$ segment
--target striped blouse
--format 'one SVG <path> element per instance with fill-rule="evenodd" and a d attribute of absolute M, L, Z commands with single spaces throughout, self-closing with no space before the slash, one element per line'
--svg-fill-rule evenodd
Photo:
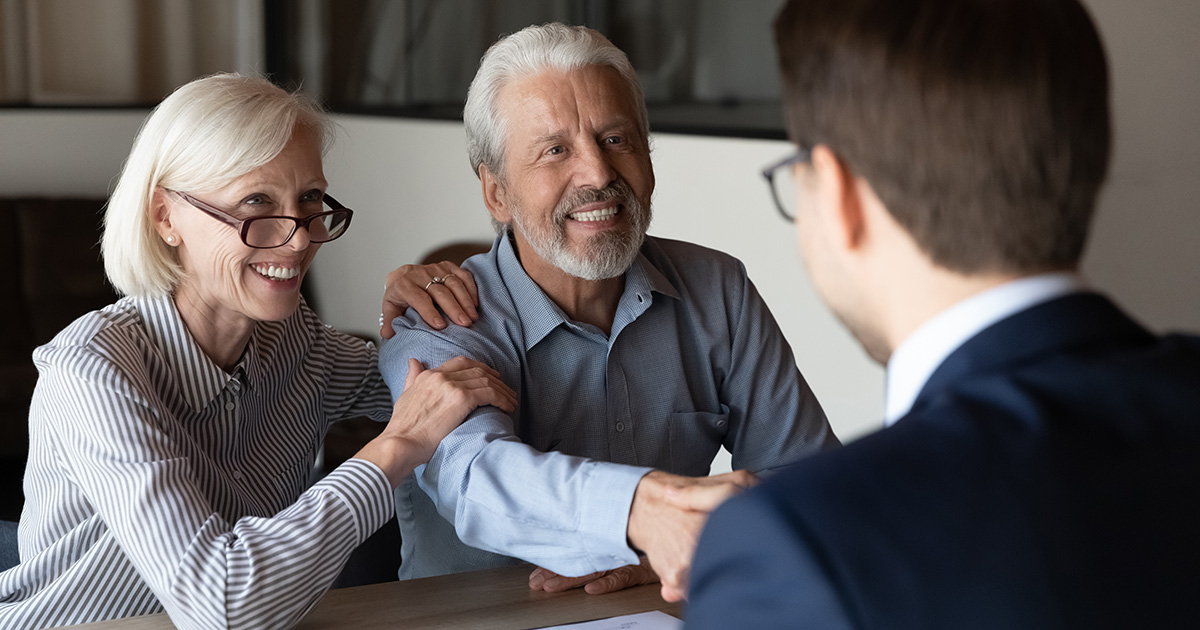
<path fill-rule="evenodd" d="M 25 504 L 19 531 L 22 564 L 0 575 L 0 628 L 40 628 L 166 611 L 178 628 L 279 628 L 293 626 L 323 596 L 353 549 L 393 515 L 393 495 L 384 473 L 373 464 L 353 458 L 306 490 L 316 453 L 331 422 L 364 414 L 385 422 L 391 413 L 391 397 L 377 370 L 376 347 L 328 328 L 304 304 L 286 321 L 258 323 L 238 366 L 229 374 L 211 362 L 188 333 L 170 297 L 125 299 L 80 318 L 33 354 L 40 375 L 30 412 L 30 454 L 24 482 Z"/>

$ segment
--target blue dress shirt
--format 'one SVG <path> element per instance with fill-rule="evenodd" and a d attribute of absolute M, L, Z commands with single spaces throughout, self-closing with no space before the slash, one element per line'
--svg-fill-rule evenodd
<path fill-rule="evenodd" d="M 649 237 L 627 273 L 610 336 L 592 326 L 571 321 L 524 271 L 509 238 L 499 237 L 491 251 L 466 261 L 480 288 L 480 319 L 472 326 L 432 330 L 412 311 L 392 323 L 397 335 L 381 348 L 380 370 L 396 395 L 404 386 L 409 356 L 433 367 L 459 354 L 491 364 L 520 396 L 519 409 L 511 416 L 491 406 L 477 410 L 442 442 L 431 460 L 396 490 L 396 508 L 402 532 L 402 579 L 472 570 L 525 560 L 564 575 L 580 575 L 638 562 L 625 537 L 629 510 L 638 480 L 651 469 L 692 476 L 704 476 L 722 444 L 731 452 L 733 467 L 763 473 L 837 443 L 817 401 L 797 369 L 790 347 L 737 259 L 691 244 Z"/>

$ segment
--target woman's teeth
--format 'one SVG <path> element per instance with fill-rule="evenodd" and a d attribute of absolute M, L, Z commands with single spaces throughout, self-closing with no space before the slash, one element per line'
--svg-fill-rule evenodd
<path fill-rule="evenodd" d="M 600 221 L 608 219 L 616 215 L 618 211 L 617 206 L 611 206 L 596 210 L 572 214 L 569 218 L 579 221 L 589 222 L 594 221 Z"/>
<path fill-rule="evenodd" d="M 271 265 L 257 265 L 251 267 L 257 272 L 263 276 L 277 280 L 289 280 L 297 276 L 300 272 L 298 268 L 282 267 L 278 267 Z"/>

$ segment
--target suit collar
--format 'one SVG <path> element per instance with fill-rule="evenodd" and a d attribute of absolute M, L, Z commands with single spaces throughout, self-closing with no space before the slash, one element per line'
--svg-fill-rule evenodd
<path fill-rule="evenodd" d="M 926 382 L 939 365 L 962 344 L 997 322 L 1039 304 L 1067 294 L 1086 290 L 1083 281 L 1076 273 L 1054 272 L 1025 277 L 1003 283 L 965 298 L 945 309 L 915 329 L 893 352 L 887 365 L 886 378 L 886 399 L 884 423 L 887 427 L 908 412 Z"/>
<path fill-rule="evenodd" d="M 1011 369 L 1017 365 L 1075 349 L 1113 341 L 1150 342 L 1154 336 L 1127 316 L 1104 296 L 1090 292 L 1080 292 L 1044 302 L 999 321 L 970 339 L 946 358 L 931 375 L 912 406 L 914 411 L 952 384 L 968 376 Z"/>

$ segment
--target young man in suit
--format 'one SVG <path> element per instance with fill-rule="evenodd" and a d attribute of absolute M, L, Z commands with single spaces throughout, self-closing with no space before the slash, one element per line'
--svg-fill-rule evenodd
<path fill-rule="evenodd" d="M 1097 31 L 1077 0 L 791 0 L 775 21 L 789 135 L 799 150 L 769 176 L 777 183 L 794 177 L 796 192 L 779 200 L 793 218 L 806 266 L 821 295 L 874 359 L 887 364 L 886 429 L 841 449 L 811 457 L 717 509 L 705 529 L 692 567 L 688 628 L 1193 628 L 1200 618 L 1200 536 L 1193 518 L 1200 495 L 1200 338 L 1154 336 L 1084 284 L 1077 271 L 1096 197 L 1108 169 L 1110 129 L 1107 63 Z"/>

